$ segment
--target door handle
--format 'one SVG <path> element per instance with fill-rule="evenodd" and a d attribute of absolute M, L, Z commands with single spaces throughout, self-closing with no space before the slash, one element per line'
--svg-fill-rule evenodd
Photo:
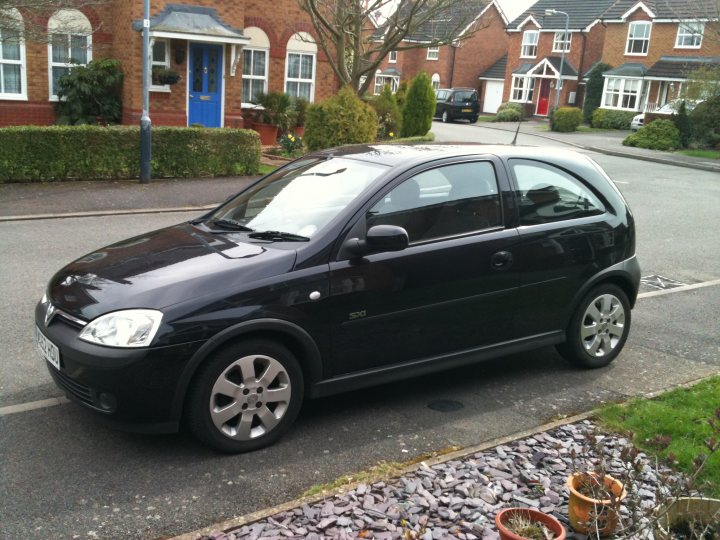
<path fill-rule="evenodd" d="M 194 95 L 190 94 L 189 96 L 190 98 L 194 98 Z"/>
<path fill-rule="evenodd" d="M 501 251 L 492 255 L 490 260 L 492 268 L 498 270 L 504 270 L 508 268 L 512 265 L 513 261 L 513 257 L 511 252 L 505 251 Z"/>

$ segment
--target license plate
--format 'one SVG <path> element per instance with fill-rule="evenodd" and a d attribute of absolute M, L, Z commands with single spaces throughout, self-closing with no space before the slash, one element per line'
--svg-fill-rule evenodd
<path fill-rule="evenodd" d="M 465 108 L 461 110 L 461 112 L 466 113 L 472 112 L 472 109 L 470 108 Z"/>
<path fill-rule="evenodd" d="M 36 324 L 35 333 L 35 338 L 36 346 L 41 356 L 45 359 L 57 369 L 60 370 L 60 359 L 59 348 L 54 344 L 42 333 Z"/>

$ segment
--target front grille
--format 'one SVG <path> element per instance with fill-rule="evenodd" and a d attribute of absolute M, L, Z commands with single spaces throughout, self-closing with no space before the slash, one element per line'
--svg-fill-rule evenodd
<path fill-rule="evenodd" d="M 71 394 L 79 400 L 97 410 L 93 397 L 94 393 L 90 388 L 79 383 L 62 372 L 54 368 L 50 367 L 50 372 L 57 384 L 67 392 Z"/>

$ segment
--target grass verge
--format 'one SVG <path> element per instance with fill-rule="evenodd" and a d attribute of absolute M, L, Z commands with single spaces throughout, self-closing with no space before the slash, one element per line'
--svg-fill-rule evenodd
<path fill-rule="evenodd" d="M 706 441 L 714 436 L 717 438 L 717 432 L 714 433 L 708 421 L 714 417 L 720 425 L 720 419 L 715 415 L 720 415 L 720 377 L 715 376 L 707 379 L 691 387 L 673 390 L 653 399 L 636 399 L 624 404 L 611 404 L 599 410 L 598 419 L 603 426 L 630 436 L 635 446 L 661 459 L 668 459 L 674 462 L 677 469 L 691 475 L 695 470 L 694 461 L 696 457 L 709 454 Z M 710 497 L 720 498 L 720 451 L 710 457 L 698 479 L 697 488 Z"/>
<path fill-rule="evenodd" d="M 720 151 L 714 150 L 681 150 L 677 152 L 689 156 L 702 158 L 709 159 L 720 159 Z"/>
<path fill-rule="evenodd" d="M 261 175 L 265 175 L 270 173 L 276 170 L 278 167 L 274 165 L 265 164 L 261 163 L 259 166 L 259 169 L 257 174 Z"/>

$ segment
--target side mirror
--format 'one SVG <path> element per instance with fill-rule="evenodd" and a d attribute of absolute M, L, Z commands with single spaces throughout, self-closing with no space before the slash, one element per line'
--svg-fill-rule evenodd
<path fill-rule="evenodd" d="M 402 251 L 409 245 L 409 237 L 407 232 L 404 228 L 393 225 L 376 225 L 369 229 L 364 240 L 357 238 L 351 238 L 346 241 L 344 247 L 354 255 L 361 256 L 370 253 L 375 253 L 395 251 Z"/>

